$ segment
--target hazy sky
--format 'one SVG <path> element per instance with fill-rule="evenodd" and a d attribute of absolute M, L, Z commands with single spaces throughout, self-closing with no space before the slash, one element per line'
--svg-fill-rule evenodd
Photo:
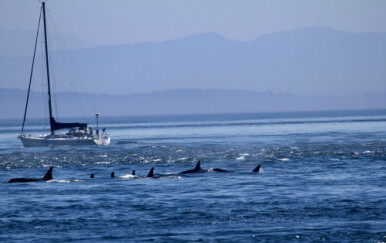
<path fill-rule="evenodd" d="M 355 32 L 386 32 L 386 1 L 378 0 L 371 1 L 365 0 L 322 0 L 316 1 L 306 0 L 209 0 L 53 0 L 47 0 L 47 6 L 53 18 L 54 24 L 54 31 L 67 36 L 75 37 L 93 44 L 117 44 L 172 39 L 193 34 L 207 32 L 216 32 L 229 39 L 242 40 L 251 40 L 263 34 L 312 26 L 325 26 L 340 30 Z M 35 30 L 41 2 L 37 0 L 0 0 L 0 29 Z"/>
<path fill-rule="evenodd" d="M 58 33 L 75 44 L 70 48 L 80 48 L 141 42 L 154 42 L 179 38 L 200 33 L 213 32 L 232 40 L 249 41 L 265 34 L 317 26 L 322 26 L 350 32 L 386 32 L 386 0 L 264 0 L 83 0 L 47 0 L 49 32 Z M 271 63 L 276 64 L 280 73 L 272 69 L 272 65 L 255 73 L 251 72 L 270 62 L 266 59 L 255 68 L 228 69 L 234 71 L 235 76 L 222 76 L 221 72 L 211 75 L 216 66 L 205 75 L 203 67 L 194 62 L 180 70 L 182 76 L 178 76 L 175 68 L 180 62 L 173 63 L 173 58 L 168 59 L 171 69 L 167 73 L 165 68 L 150 74 L 145 70 L 151 67 L 160 68 L 159 59 L 148 59 L 145 65 L 134 68 L 142 59 L 123 59 L 136 57 L 117 55 L 108 59 L 113 50 L 105 52 L 106 58 L 94 60 L 93 64 L 108 67 L 96 77 L 92 78 L 94 66 L 83 65 L 82 74 L 95 90 L 106 90 L 106 81 L 112 77 L 116 85 L 109 85 L 110 93 L 130 93 L 181 88 L 216 88 L 284 92 L 307 95 L 322 94 L 360 94 L 368 92 L 385 92 L 386 86 L 384 79 L 384 41 L 372 46 L 376 42 L 367 42 L 352 51 L 356 59 L 351 61 L 346 59 L 347 55 L 337 49 L 345 63 L 338 63 L 329 72 L 317 69 L 325 65 L 325 59 L 321 59 L 319 64 L 298 60 L 297 65 L 291 65 L 294 61 L 283 62 L 286 66 L 280 66 L 284 58 L 274 58 Z M 0 0 L 0 56 L 25 56 L 32 55 L 32 47 L 41 5 L 40 0 Z M 4 60 L 3 70 L 0 74 L 0 87 L 13 88 L 27 87 L 25 83 L 28 79 L 30 64 L 21 65 L 16 59 Z M 187 71 L 191 67 L 203 71 L 194 78 Z M 157 58 L 163 58 L 162 49 Z M 361 48 L 365 48 L 366 53 L 361 53 Z M 82 66 L 81 57 L 77 66 Z M 6 31 L 8 30 L 29 30 L 27 31 Z M 216 65 L 221 61 L 207 64 Z M 346 70 L 347 66 L 356 70 Z M 239 79 L 244 79 L 244 87 Z M 287 68 L 292 76 L 286 74 Z M 327 48 L 324 53 L 332 51 Z"/>

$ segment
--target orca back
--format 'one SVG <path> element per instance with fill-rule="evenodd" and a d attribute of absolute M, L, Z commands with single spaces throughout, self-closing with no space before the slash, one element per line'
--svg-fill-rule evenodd
<path fill-rule="evenodd" d="M 53 166 L 52 168 L 51 166 L 45 175 L 42 179 L 46 181 L 48 180 L 52 180 L 53 179 L 52 174 L 53 170 Z"/>
<path fill-rule="evenodd" d="M 234 173 L 234 171 L 223 169 L 219 168 L 215 168 L 211 170 L 215 172 L 230 173 Z"/>
<path fill-rule="evenodd" d="M 193 169 L 184 171 L 179 173 L 180 174 L 184 174 L 197 173 L 208 172 L 208 170 L 203 170 L 200 165 L 201 161 L 198 161 L 196 164 L 195 168 Z"/>
<path fill-rule="evenodd" d="M 199 171 L 202 170 L 200 165 L 201 161 L 199 160 L 196 164 L 196 165 L 194 169 L 195 171 Z"/>
<path fill-rule="evenodd" d="M 148 177 L 154 177 L 153 170 L 154 172 L 154 167 L 152 167 L 149 172 L 147 176 Z"/>
<path fill-rule="evenodd" d="M 14 178 L 10 180 L 9 179 L 8 183 L 16 183 L 31 182 L 44 181 L 43 179 L 31 178 Z"/>
<path fill-rule="evenodd" d="M 52 175 L 53 167 L 50 167 L 43 178 L 13 178 L 8 181 L 8 183 L 16 183 L 29 182 L 46 181 L 51 180 L 53 179 Z"/>
<path fill-rule="evenodd" d="M 251 172 L 260 172 L 261 166 L 261 164 L 257 165 L 256 168 Z"/>

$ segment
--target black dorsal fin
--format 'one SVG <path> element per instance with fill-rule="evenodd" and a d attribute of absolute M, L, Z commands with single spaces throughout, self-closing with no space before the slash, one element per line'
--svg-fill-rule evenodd
<path fill-rule="evenodd" d="M 201 170 L 201 166 L 200 165 L 201 161 L 199 160 L 196 164 L 196 165 L 194 169 L 194 170 L 198 171 Z"/>
<path fill-rule="evenodd" d="M 43 180 L 52 180 L 53 179 L 52 175 L 53 167 L 50 167 L 49 169 L 43 178 Z"/>
<path fill-rule="evenodd" d="M 153 171 L 154 171 L 154 167 L 152 167 L 149 172 L 147 176 L 148 177 L 153 177 L 154 176 Z"/>
<path fill-rule="evenodd" d="M 133 170 L 131 175 L 135 176 L 135 170 Z"/>
<path fill-rule="evenodd" d="M 115 173 L 113 171 L 111 174 L 111 178 L 115 178 Z"/>
<path fill-rule="evenodd" d="M 94 174 L 93 172 L 90 176 L 90 178 L 94 178 Z"/>
<path fill-rule="evenodd" d="M 261 167 L 261 164 L 257 165 L 256 168 L 251 172 L 259 172 Z"/>

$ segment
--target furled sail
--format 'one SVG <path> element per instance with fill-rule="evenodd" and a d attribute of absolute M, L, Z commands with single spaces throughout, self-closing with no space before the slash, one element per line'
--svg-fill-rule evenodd
<path fill-rule="evenodd" d="M 83 129 L 87 128 L 87 123 L 66 123 L 56 122 L 54 118 L 55 117 L 50 117 L 50 121 L 51 131 L 60 130 L 58 129 L 73 128 L 78 128 Z"/>

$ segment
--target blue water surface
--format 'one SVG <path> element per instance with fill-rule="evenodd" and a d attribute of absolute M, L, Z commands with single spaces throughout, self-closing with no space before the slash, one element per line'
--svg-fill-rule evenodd
<path fill-rule="evenodd" d="M 0 120 L 0 176 L 1 180 L 0 187 L 0 241 L 66 242 L 83 241 L 134 241 L 138 242 L 147 241 L 167 242 L 180 241 L 310 241 L 385 242 L 386 237 L 386 111 L 352 111 L 285 113 L 204 115 L 124 117 L 101 117 L 101 123 L 111 133 L 112 145 L 106 146 L 23 148 L 18 138 L 21 120 Z M 54 180 L 49 182 L 23 183 L 9 184 L 5 182 L 14 177 L 42 177 L 50 166 L 54 167 Z M 199 159 L 204 169 L 221 168 L 235 171 L 235 173 L 220 173 L 212 172 L 179 176 L 178 172 L 193 168 Z M 47 125 L 41 125 L 44 120 L 36 119 L 27 122 L 26 133 L 38 134 L 46 132 Z M 151 166 L 159 178 L 151 179 L 130 177 L 131 171 L 135 169 L 137 175 L 146 176 Z M 262 170 L 259 174 L 250 172 L 258 164 L 262 164 Z M 113 170 L 117 177 L 109 178 Z M 96 174 L 94 179 L 89 178 L 91 173 Z M 91 125 L 95 121 L 86 119 Z"/>

